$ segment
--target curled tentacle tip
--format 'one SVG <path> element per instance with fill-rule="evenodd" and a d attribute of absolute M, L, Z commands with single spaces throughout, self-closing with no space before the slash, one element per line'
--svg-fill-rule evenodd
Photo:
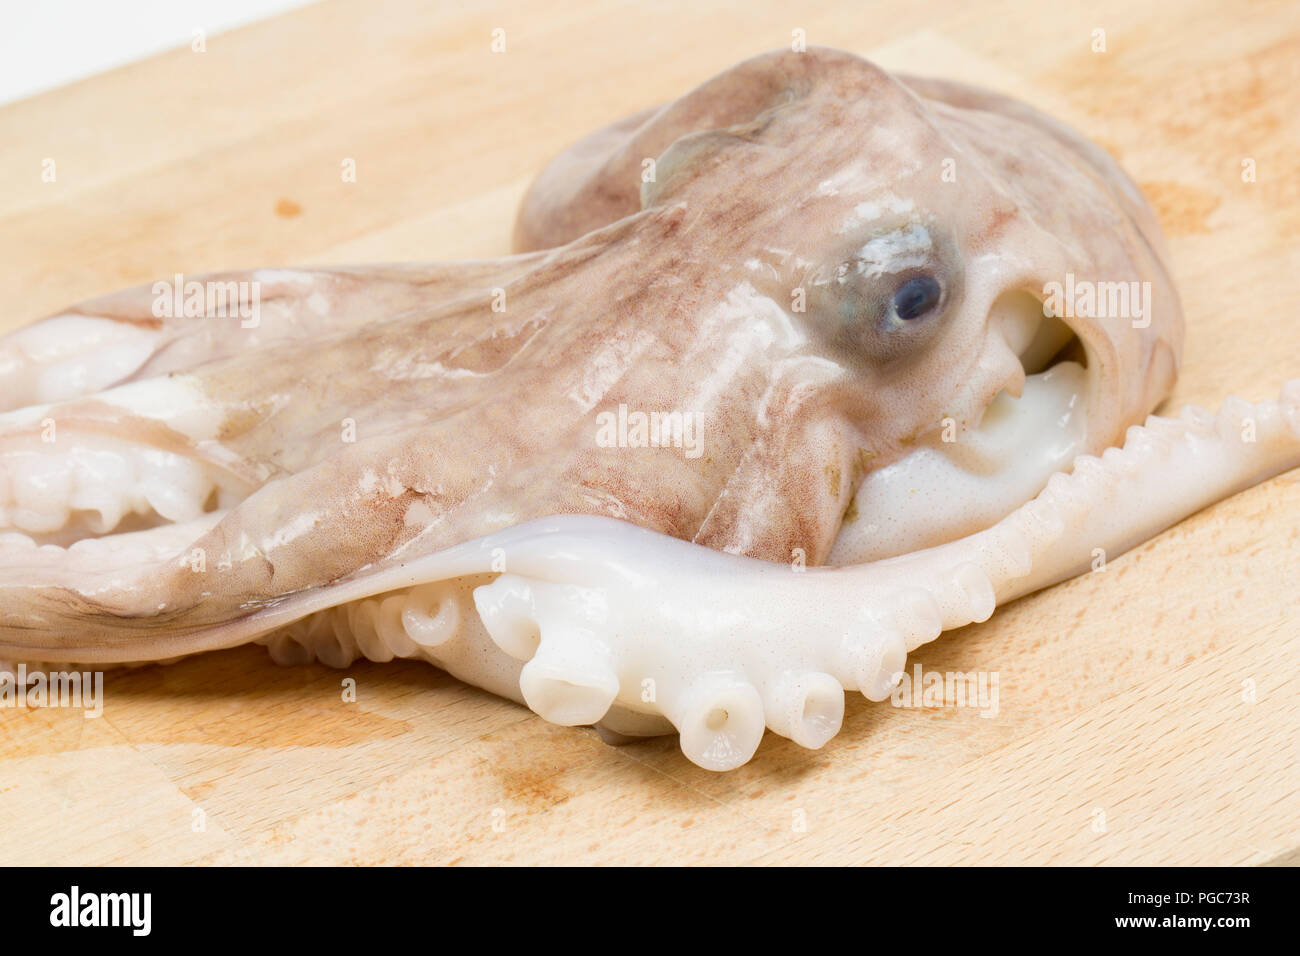
<path fill-rule="evenodd" d="M 1213 433 L 1215 419 L 1213 414 L 1197 405 L 1187 405 L 1181 411 L 1179 417 L 1189 428 L 1193 433 L 1201 437 L 1207 437 Z"/>
<path fill-rule="evenodd" d="M 590 635 L 582 635 L 580 639 L 544 638 L 536 653 L 520 673 L 520 689 L 526 703 L 536 713 L 552 723 L 569 726 L 593 725 L 605 716 L 619 692 L 619 680 L 612 666 L 608 650 Z"/>
<path fill-rule="evenodd" d="M 1072 470 L 1072 474 L 1076 480 L 1087 486 L 1099 487 L 1105 485 L 1111 476 L 1098 457 L 1090 455 L 1082 455 L 1075 459 Z M 1153 437 L 1149 431 L 1139 426 L 1131 426 L 1126 435 L 1126 442 L 1131 446 L 1144 442 Z"/>
<path fill-rule="evenodd" d="M 773 731 L 808 749 L 819 749 L 839 732 L 844 714 L 844 692 L 839 682 L 827 673 L 811 672 L 797 675 L 790 673 L 785 674 L 771 692 L 767 707 L 767 722 Z"/>
<path fill-rule="evenodd" d="M 1121 448 L 1112 446 L 1104 450 L 1101 457 L 1102 462 L 1114 475 L 1125 478 L 1131 478 L 1138 474 L 1140 467 L 1140 462 L 1132 455 Z"/>
<path fill-rule="evenodd" d="M 475 605 L 482 622 L 492 640 L 506 653 L 519 660 L 529 660 L 537 650 L 540 638 L 531 586 L 526 578 L 510 574 L 502 574 L 493 582 L 475 588 L 473 593 Z"/>
<path fill-rule="evenodd" d="M 380 623 L 381 601 L 371 598 L 347 606 L 348 612 L 347 618 L 350 634 L 355 641 L 362 656 L 375 661 L 386 662 L 392 659 L 393 652 L 382 637 Z"/>
<path fill-rule="evenodd" d="M 679 732 L 681 749 L 688 758 L 702 768 L 713 771 L 731 770 L 748 762 L 756 751 L 765 730 L 763 705 L 758 691 L 745 680 L 725 675 L 713 675 L 699 680 L 687 689 L 669 716 Z"/>
<path fill-rule="evenodd" d="M 1235 395 L 1229 397 L 1224 400 L 1216 417 L 1216 423 L 1221 437 L 1228 438 L 1239 437 L 1243 423 L 1247 419 L 1254 417 L 1255 409 L 1251 403 Z"/>
<path fill-rule="evenodd" d="M 318 660 L 327 666 L 337 669 L 346 669 L 355 661 L 358 655 L 349 644 L 335 636 L 328 635 L 313 646 L 313 650 Z"/>
<path fill-rule="evenodd" d="M 268 654 L 275 663 L 284 666 L 296 666 L 308 664 L 312 661 L 313 656 L 309 648 L 298 641 L 291 633 L 281 633 L 274 636 L 267 641 Z"/>
<path fill-rule="evenodd" d="M 412 643 L 427 648 L 436 647 L 443 644 L 458 632 L 462 617 L 459 597 L 449 592 L 445 585 L 433 584 L 413 589 L 408 599 L 399 605 L 401 630 Z"/>
<path fill-rule="evenodd" d="M 910 587 L 904 589 L 894 596 L 892 609 L 885 618 L 892 626 L 889 631 L 897 633 L 905 651 L 929 642 L 937 638 L 943 631 L 943 616 L 935 597 L 923 587 Z M 892 638 L 885 642 L 892 643 Z"/>
<path fill-rule="evenodd" d="M 851 637 L 845 640 L 841 650 L 841 670 L 852 684 L 869 700 L 880 701 L 887 699 L 901 678 L 905 668 L 908 645 L 902 634 L 895 631 L 885 630 L 876 632 L 867 637 Z"/>
<path fill-rule="evenodd" d="M 953 574 L 953 581 L 963 594 L 964 616 L 969 618 L 969 622 L 982 622 L 988 620 L 996 610 L 996 593 L 989 575 L 977 565 L 971 562 L 966 562 L 956 568 Z"/>

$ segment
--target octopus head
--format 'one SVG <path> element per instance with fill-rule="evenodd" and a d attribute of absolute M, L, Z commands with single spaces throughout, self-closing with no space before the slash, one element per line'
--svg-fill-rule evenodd
<path fill-rule="evenodd" d="M 588 137 L 555 160 L 533 186 L 518 216 L 516 243 L 522 250 L 556 245 L 626 215 L 675 215 L 678 241 L 690 251 L 690 235 L 729 236 L 738 255 L 717 265 L 752 311 L 780 309 L 811 352 L 830 358 L 841 386 L 828 392 L 855 425 L 867 468 L 829 559 L 835 565 L 870 560 L 934 545 L 988 526 L 1031 497 L 1080 453 L 1100 453 L 1161 401 L 1175 380 L 1182 339 L 1182 309 L 1165 267 L 1160 229 L 1140 192 L 1106 153 L 1056 122 L 1015 101 L 954 84 L 893 76 L 851 53 L 816 49 L 757 57 L 727 71 L 662 109 L 636 115 Z"/>

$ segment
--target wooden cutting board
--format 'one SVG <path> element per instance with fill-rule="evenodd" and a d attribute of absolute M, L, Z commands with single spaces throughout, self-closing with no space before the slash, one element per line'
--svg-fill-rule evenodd
<path fill-rule="evenodd" d="M 928 670 L 997 672 L 1001 698 L 995 718 L 970 708 L 906 709 L 850 697 L 842 734 L 818 753 L 769 735 L 752 764 L 715 776 L 686 762 L 673 738 L 609 749 L 589 730 L 560 728 L 419 663 L 282 669 L 253 647 L 109 677 L 103 717 L 62 709 L 0 710 L 0 863 L 355 862 L 1293 863 L 1300 860 L 1300 623 L 1300 477 L 1290 473 L 1196 516 L 1099 572 L 1022 601 L 913 655 Z M 1216 405 L 1230 391 L 1259 400 L 1300 372 L 1300 7 L 1262 2 L 1236 13 L 1215 0 L 951 3 L 805 3 L 793 14 L 763 3 L 705 12 L 697 2 L 498 4 L 488 13 L 414 0 L 338 0 L 206 40 L 206 51 L 179 50 L 0 110 L 0 323 L 13 327 L 75 301 L 174 273 L 272 265 L 487 256 L 507 252 L 514 207 L 531 176 L 566 143 L 615 117 L 669 99 L 746 56 L 790 43 L 793 36 L 876 56 L 885 66 L 973 80 L 1026 99 L 1075 124 L 1117 156 L 1153 198 L 1168 235 L 1190 329 L 1176 400 Z M 357 702 L 342 701 L 342 678 L 356 679 Z M 496 27 L 505 30 L 506 52 L 489 52 Z M 351 159 L 358 181 L 341 182 L 340 164 Z M 1242 160 L 1255 160 L 1255 182 L 1242 181 Z"/>

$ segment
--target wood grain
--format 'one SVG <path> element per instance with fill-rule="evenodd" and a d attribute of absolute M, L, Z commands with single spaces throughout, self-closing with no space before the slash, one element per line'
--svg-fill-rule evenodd
<path fill-rule="evenodd" d="M 720 776 L 689 765 L 671 738 L 609 749 L 589 731 L 559 728 L 421 664 L 279 669 L 254 648 L 109 676 L 103 717 L 57 708 L 0 711 L 0 863 L 543 863 L 1296 863 L 1300 856 L 1300 477 L 1292 472 L 1198 515 L 1098 572 L 1022 601 L 915 654 L 925 669 L 997 673 L 1000 692 L 996 717 L 971 708 L 898 708 L 850 697 L 843 733 L 818 753 L 769 736 L 751 765 Z M 496 4 L 477 9 L 411 0 L 336 0 L 209 40 L 205 54 L 182 49 L 0 110 L 0 325 L 11 327 L 88 296 L 174 273 L 264 265 L 486 256 L 507 251 L 514 207 L 529 179 L 552 154 L 594 126 L 678 94 L 721 69 L 805 30 L 808 40 L 873 55 L 886 66 L 977 81 L 1031 101 L 1075 124 L 1114 153 L 1150 193 L 1168 233 L 1190 331 L 1176 400 L 1215 404 L 1232 391 L 1257 400 L 1300 371 L 1300 14 L 1295 3 L 1131 2 L 872 3 L 802 3 L 794 15 L 773 4 Z M 488 52 L 493 27 L 506 29 L 506 53 Z M 340 162 L 355 159 L 359 181 L 341 183 Z M 342 701 L 342 678 L 356 679 L 357 703 Z M 57 182 L 41 182 L 44 159 L 56 161 Z M 1096 28 L 1106 30 L 1106 52 L 1091 51 Z M 1245 158 L 1255 160 L 1256 182 L 1242 182 Z"/>

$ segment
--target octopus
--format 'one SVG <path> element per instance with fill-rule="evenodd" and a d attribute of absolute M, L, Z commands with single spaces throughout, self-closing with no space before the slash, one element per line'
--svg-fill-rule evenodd
<path fill-rule="evenodd" d="M 564 725 L 597 727 L 610 741 L 675 732 L 688 759 L 718 772 L 748 762 L 768 729 L 810 749 L 824 746 L 841 728 L 846 688 L 883 701 L 901 677 L 907 653 L 945 631 L 988 619 L 997 606 L 1088 570 L 1098 550 L 1113 557 L 1212 502 L 1300 464 L 1300 379 L 1285 384 L 1278 399 L 1156 416 L 1178 373 L 1185 324 L 1158 223 L 1141 193 L 1107 153 L 1051 118 L 1004 96 L 940 80 L 893 75 L 848 52 L 814 49 L 758 55 L 673 101 L 600 129 L 561 154 L 536 179 L 517 214 L 514 255 L 487 260 L 225 273 L 158 283 L 91 300 L 0 339 L 0 657 L 36 666 L 140 664 L 257 642 L 279 663 L 423 660 Z"/>

